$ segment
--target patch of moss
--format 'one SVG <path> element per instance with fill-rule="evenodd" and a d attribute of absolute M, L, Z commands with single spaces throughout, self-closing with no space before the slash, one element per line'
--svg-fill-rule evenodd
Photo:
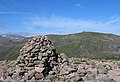
<path fill-rule="evenodd" d="M 72 64 L 81 64 L 81 62 L 80 61 L 76 61 Z"/>

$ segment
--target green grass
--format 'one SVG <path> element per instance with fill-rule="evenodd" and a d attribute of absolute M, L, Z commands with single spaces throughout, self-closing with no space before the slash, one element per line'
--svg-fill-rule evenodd
<path fill-rule="evenodd" d="M 81 33 L 72 34 L 66 35 L 48 35 L 48 36 L 52 41 L 53 42 L 55 47 L 58 52 L 58 53 L 62 53 L 62 52 L 66 54 L 67 56 L 72 57 L 80 57 L 80 58 L 82 57 L 96 59 L 110 59 L 119 60 L 120 58 L 120 36 L 115 35 L 111 34 L 107 34 L 91 32 L 83 32 Z M 24 39 L 23 41 L 14 43 L 10 44 L 12 43 L 6 44 L 1 44 L 0 47 L 0 60 L 10 59 L 11 60 L 16 59 L 19 54 L 19 51 L 28 39 Z"/>
<path fill-rule="evenodd" d="M 119 50 L 120 50 L 119 48 L 117 48 L 120 44 L 120 37 L 116 35 L 110 34 L 95 33 L 91 32 L 82 32 L 84 33 L 79 33 L 71 35 L 63 35 L 59 36 L 55 35 L 57 36 L 54 35 L 54 37 L 50 36 L 50 37 L 53 41 L 53 44 L 54 42 L 56 49 L 57 47 L 58 52 L 62 52 L 66 53 L 69 57 L 81 57 L 97 59 L 120 59 L 120 54 Z"/>

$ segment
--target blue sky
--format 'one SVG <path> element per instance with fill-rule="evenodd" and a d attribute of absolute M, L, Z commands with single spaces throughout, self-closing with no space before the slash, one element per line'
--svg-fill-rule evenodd
<path fill-rule="evenodd" d="M 26 35 L 31 34 L 29 35 L 44 34 L 65 34 L 76 33 L 84 31 L 100 32 L 107 33 L 111 33 L 120 35 L 120 0 L 0 0 L 0 34 L 7 33 L 13 33 L 17 34 Z"/>

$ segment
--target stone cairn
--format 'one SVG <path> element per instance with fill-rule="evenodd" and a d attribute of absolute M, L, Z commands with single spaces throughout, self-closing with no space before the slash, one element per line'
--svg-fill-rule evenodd
<path fill-rule="evenodd" d="M 11 66 L 7 69 L 7 73 L 6 74 L 4 73 L 3 81 L 4 80 L 9 81 L 14 80 L 18 82 L 22 82 L 31 81 L 33 80 L 33 82 L 37 80 L 45 81 L 43 80 L 45 79 L 50 79 L 55 77 L 57 78 L 61 76 L 59 75 L 65 75 L 70 73 L 66 70 L 73 71 L 75 70 L 73 69 L 72 69 L 65 65 L 68 65 L 68 60 L 67 56 L 63 53 L 59 54 L 57 53 L 55 48 L 54 48 L 53 44 L 50 39 L 47 38 L 47 36 L 37 36 L 32 39 L 29 39 L 27 43 L 26 43 L 20 51 L 20 54 L 15 62 L 15 64 L 14 66 L 10 65 Z"/>
<path fill-rule="evenodd" d="M 54 67 L 58 65 L 57 62 L 58 64 L 58 54 L 57 54 L 55 49 L 50 39 L 49 39 L 45 36 L 38 36 L 36 37 L 32 38 L 34 39 L 28 40 L 28 41 L 20 51 L 20 54 L 16 61 L 16 67 L 13 69 L 9 71 L 8 72 L 8 76 L 13 80 L 17 80 L 21 81 L 25 82 L 24 81 L 33 79 L 37 80 L 44 79 Z"/>
<path fill-rule="evenodd" d="M 42 71 L 39 72 L 42 72 L 45 77 L 51 69 L 56 65 L 57 65 L 57 62 L 58 54 L 57 54 L 55 49 L 51 41 L 45 36 L 37 36 L 39 37 L 34 37 L 33 39 L 28 41 L 25 45 L 20 51 L 20 55 L 17 59 L 16 65 L 20 67 L 35 67 L 35 69 L 36 69 L 40 68 L 38 69 Z"/>

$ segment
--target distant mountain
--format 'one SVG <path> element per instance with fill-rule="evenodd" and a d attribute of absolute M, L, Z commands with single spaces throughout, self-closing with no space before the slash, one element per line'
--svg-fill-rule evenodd
<path fill-rule="evenodd" d="M 7 34 L 3 34 L 1 35 L 0 36 L 0 42 L 4 43 L 3 42 L 5 43 L 8 42 L 17 42 L 22 41 L 25 37 L 17 35 Z"/>
<path fill-rule="evenodd" d="M 91 32 L 83 32 L 81 33 L 72 34 L 66 35 L 47 35 L 53 42 L 58 52 L 63 52 L 70 57 L 84 57 L 96 59 L 120 59 L 120 36 L 112 34 L 107 34 Z M 23 38 L 19 40 L 21 41 L 15 41 L 8 43 L 7 42 L 1 43 L 4 39 L 11 40 L 8 38 L 4 38 L 3 35 L 1 40 L 0 38 L 0 60 L 7 59 L 14 59 L 19 55 L 19 51 L 28 39 L 28 38 L 23 37 Z M 30 38 L 32 38 L 31 36 Z"/>

